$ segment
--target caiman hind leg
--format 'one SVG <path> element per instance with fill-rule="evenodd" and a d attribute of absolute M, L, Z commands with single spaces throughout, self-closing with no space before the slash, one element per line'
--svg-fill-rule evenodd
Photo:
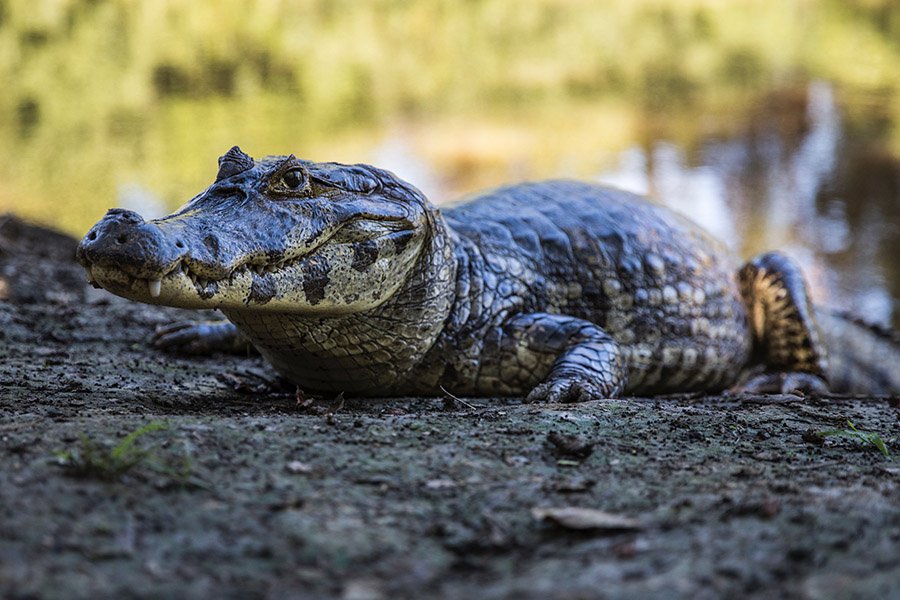
<path fill-rule="evenodd" d="M 151 339 L 152 345 L 157 348 L 182 354 L 199 355 L 207 355 L 219 352 L 238 354 L 245 354 L 256 351 L 250 342 L 240 333 L 235 325 L 229 321 L 181 321 L 157 328 Z"/>
<path fill-rule="evenodd" d="M 798 266 L 785 255 L 775 251 L 760 255 L 742 267 L 738 276 L 742 295 L 747 307 L 754 339 L 754 355 L 765 367 L 767 372 L 750 380 L 744 387 L 748 391 L 760 392 L 775 391 L 784 393 L 795 390 L 823 393 L 827 392 L 827 353 L 814 314 L 806 283 Z"/>
<path fill-rule="evenodd" d="M 627 373 L 617 342 L 597 325 L 579 318 L 543 313 L 533 313 L 514 317 L 499 328 L 493 341 L 486 349 L 487 355 L 479 375 L 478 386 L 487 392 L 517 390 L 528 393 L 527 402 L 576 402 L 617 396 L 625 388 Z"/>

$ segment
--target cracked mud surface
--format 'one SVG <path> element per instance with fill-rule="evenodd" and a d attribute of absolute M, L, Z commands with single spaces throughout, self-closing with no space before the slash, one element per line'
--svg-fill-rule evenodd
<path fill-rule="evenodd" d="M 304 400 L 280 385 L 259 357 L 186 358 L 156 353 L 145 342 L 155 326 L 188 316 L 188 312 L 129 303 L 85 285 L 71 239 L 0 216 L 0 596 L 11 598 L 179 597 L 304 598 L 381 598 L 441 596 L 452 598 L 900 598 L 900 463 L 853 439 L 816 436 L 814 432 L 845 427 L 849 418 L 859 430 L 877 432 L 895 454 L 900 453 L 897 399 L 805 399 L 792 396 L 744 396 L 613 400 L 561 406 L 524 405 L 520 401 L 480 399 Z M 152 422 L 165 427 L 136 438 L 136 463 L 118 473 L 80 469 L 88 453 L 107 458 L 127 435 Z M 602 522 L 564 525 L 535 517 L 565 506 L 594 509 L 629 519 L 625 528 Z"/>

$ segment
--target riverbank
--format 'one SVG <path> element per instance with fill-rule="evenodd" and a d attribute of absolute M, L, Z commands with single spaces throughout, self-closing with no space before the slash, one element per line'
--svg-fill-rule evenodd
<path fill-rule="evenodd" d="M 166 597 L 317 598 L 473 597 L 484 598 L 886 598 L 900 594 L 900 466 L 879 451 L 877 439 L 899 452 L 897 399 L 734 396 L 612 400 L 561 406 L 525 405 L 513 400 L 408 398 L 380 401 L 305 397 L 283 386 L 259 357 L 184 358 L 154 352 L 145 341 L 155 327 L 190 313 L 136 304 L 88 287 L 73 257 L 74 239 L 0 216 L 0 579 L 0 596 L 12 598 Z"/>

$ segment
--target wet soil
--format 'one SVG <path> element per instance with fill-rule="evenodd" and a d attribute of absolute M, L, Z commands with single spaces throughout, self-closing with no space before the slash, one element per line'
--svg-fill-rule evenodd
<path fill-rule="evenodd" d="M 598 401 L 577 405 L 526 405 L 511 399 L 360 399 L 305 398 L 282 385 L 258 356 L 189 358 L 156 353 L 145 342 L 155 327 L 194 314 L 131 303 L 87 286 L 73 258 L 73 239 L 0 216 L 0 598 L 184 598 L 382 598 L 443 596 L 449 598 L 900 598 L 900 465 L 863 440 L 816 433 L 849 426 L 878 434 L 890 449 L 900 453 L 897 399 L 735 395 Z"/>

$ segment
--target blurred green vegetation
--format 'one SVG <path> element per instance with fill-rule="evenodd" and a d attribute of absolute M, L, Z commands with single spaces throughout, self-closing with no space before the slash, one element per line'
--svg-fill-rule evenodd
<path fill-rule="evenodd" d="M 590 0 L 255 0 L 0 0 L 0 156 L 0 211 L 11 210 L 80 235 L 116 200 L 120 184 L 139 183 L 175 206 L 203 188 L 214 176 L 216 157 L 236 142 L 253 155 L 293 152 L 313 159 L 347 161 L 366 160 L 388 130 L 406 127 L 416 151 L 444 177 L 453 193 L 507 180 L 511 169 L 522 176 L 595 173 L 601 160 L 629 145 L 664 137 L 689 147 L 705 136 L 745 127 L 756 105 L 773 90 L 820 77 L 836 84 L 848 122 L 867 128 L 889 155 L 900 156 L 900 4 L 886 0 L 623 0 L 615 3 Z"/>

